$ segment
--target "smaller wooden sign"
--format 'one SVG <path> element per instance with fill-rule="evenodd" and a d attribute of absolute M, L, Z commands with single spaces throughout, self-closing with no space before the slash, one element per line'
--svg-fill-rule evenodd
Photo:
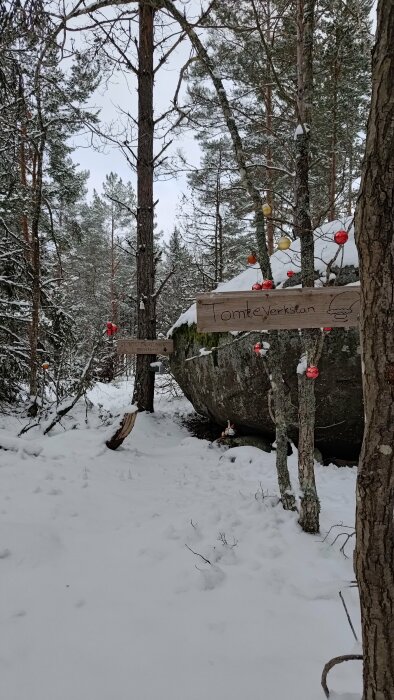
<path fill-rule="evenodd" d="M 169 355 L 173 353 L 174 349 L 172 340 L 149 340 L 129 338 L 126 338 L 117 340 L 117 355 L 137 355 L 141 354 L 148 355 Z"/>

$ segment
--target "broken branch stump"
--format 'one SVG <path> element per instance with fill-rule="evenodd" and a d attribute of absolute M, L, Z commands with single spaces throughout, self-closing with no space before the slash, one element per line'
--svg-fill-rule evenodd
<path fill-rule="evenodd" d="M 137 415 L 137 411 L 132 412 L 124 414 L 124 415 L 119 428 L 118 429 L 111 438 L 106 441 L 106 446 L 112 450 L 116 450 L 123 442 L 133 429 L 136 419 Z"/>

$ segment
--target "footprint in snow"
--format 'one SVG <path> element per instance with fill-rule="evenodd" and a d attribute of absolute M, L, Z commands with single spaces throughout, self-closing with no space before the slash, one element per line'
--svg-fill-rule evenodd
<path fill-rule="evenodd" d="M 1 550 L 0 551 L 0 559 L 5 559 L 11 556 L 11 550 L 7 549 L 9 548 L 5 548 Z"/>
<path fill-rule="evenodd" d="M 47 492 L 49 496 L 50 495 L 61 495 L 63 493 L 61 489 L 53 488 L 51 490 Z"/>

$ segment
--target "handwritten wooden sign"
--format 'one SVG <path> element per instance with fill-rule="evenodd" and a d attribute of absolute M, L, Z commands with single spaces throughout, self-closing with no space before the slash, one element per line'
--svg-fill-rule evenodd
<path fill-rule="evenodd" d="M 345 287 L 305 288 L 239 292 L 210 293 L 197 296 L 197 329 L 201 332 L 247 331 L 329 327 L 344 327 L 357 326 L 359 322 L 360 298 L 360 286 Z"/>
<path fill-rule="evenodd" d="M 126 338 L 117 340 L 117 355 L 136 355 L 140 354 L 151 355 L 170 355 L 174 350 L 172 340 L 149 340 Z"/>

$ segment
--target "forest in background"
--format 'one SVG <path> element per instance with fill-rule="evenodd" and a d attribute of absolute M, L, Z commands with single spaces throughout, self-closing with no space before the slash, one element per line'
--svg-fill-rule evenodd
<path fill-rule="evenodd" d="M 119 71 L 132 72 L 137 48 L 137 11 L 133 5 L 112 6 L 110 13 L 84 14 L 71 34 L 56 31 L 60 15 L 56 3 L 2 2 L 0 20 L 0 153 L 0 227 L 1 231 L 0 282 L 0 401 L 11 402 L 42 395 L 42 362 L 50 362 L 48 377 L 58 398 L 73 392 L 83 373 L 109 380 L 114 376 L 113 340 L 105 335 L 106 321 L 114 322 L 124 334 L 135 335 L 139 302 L 136 292 L 136 211 L 135 176 L 135 97 L 127 95 L 116 127 L 102 123 L 98 112 L 88 107 L 95 90 Z M 156 116 L 155 177 L 175 177 L 178 171 L 187 172 L 188 190 L 181 197 L 179 216 L 170 239 L 165 242 L 160 235 L 160 221 L 155 222 L 155 284 L 158 291 L 157 331 L 164 334 L 199 291 L 208 291 L 245 268 L 247 255 L 256 248 L 254 214 L 215 92 L 203 64 L 192 56 L 180 71 L 179 82 L 168 113 Z M 243 0 L 233 7 L 218 1 L 199 18 L 212 64 L 222 77 L 244 146 L 248 174 L 275 213 L 266 226 L 269 253 L 282 233 L 294 238 L 294 189 L 297 122 L 294 117 L 297 45 L 293 2 Z M 313 225 L 354 214 L 370 90 L 371 3 L 364 0 L 318 2 L 315 23 L 313 125 L 310 170 L 310 212 Z M 88 174 L 73 164 L 72 137 L 82 131 L 117 144 L 130 164 L 130 181 L 125 182 L 109 168 L 101 193 L 87 197 Z M 164 11 L 155 16 L 156 82 L 166 78 L 160 71 L 186 35 Z M 199 168 L 188 163 L 187 155 L 174 148 L 184 129 L 193 132 L 202 152 Z"/>

